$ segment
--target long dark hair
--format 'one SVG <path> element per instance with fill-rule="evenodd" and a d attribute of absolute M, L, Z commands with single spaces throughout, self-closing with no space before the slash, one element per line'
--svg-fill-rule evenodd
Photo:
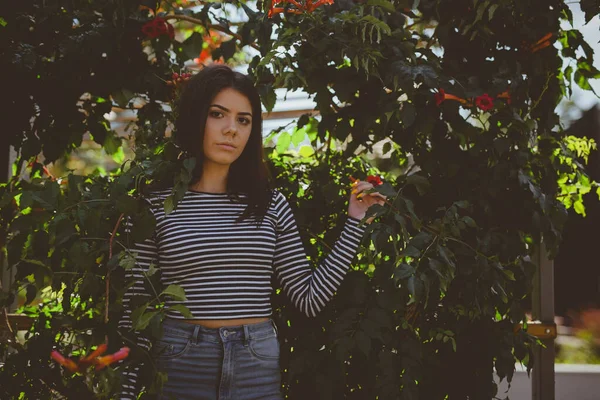
<path fill-rule="evenodd" d="M 196 157 L 196 164 L 192 177 L 192 183 L 201 178 L 204 158 L 203 150 L 204 132 L 210 104 L 220 91 L 229 88 L 234 89 L 248 98 L 252 109 L 252 124 L 250 137 L 241 155 L 230 167 L 227 182 L 227 192 L 233 200 L 245 202 L 248 206 L 238 219 L 238 222 L 252 215 L 262 220 L 265 214 L 272 196 L 268 169 L 264 160 L 264 156 L 262 132 L 262 114 L 260 98 L 257 90 L 249 77 L 241 73 L 234 71 L 228 66 L 219 63 L 204 67 L 201 71 L 190 78 L 181 94 L 176 108 L 178 114 L 175 122 L 174 139 L 176 144 L 191 157 Z M 246 199 L 241 199 L 238 194 L 247 194 Z"/>

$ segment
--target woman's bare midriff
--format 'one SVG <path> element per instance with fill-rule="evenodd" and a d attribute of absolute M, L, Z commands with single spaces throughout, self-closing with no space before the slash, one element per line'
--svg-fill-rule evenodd
<path fill-rule="evenodd" d="M 218 328 L 245 325 L 258 323 L 267 321 L 270 319 L 267 317 L 260 317 L 258 318 L 244 318 L 238 319 L 216 320 L 199 320 L 191 319 L 183 320 L 188 323 L 200 325 L 204 327 L 213 329 Z"/>

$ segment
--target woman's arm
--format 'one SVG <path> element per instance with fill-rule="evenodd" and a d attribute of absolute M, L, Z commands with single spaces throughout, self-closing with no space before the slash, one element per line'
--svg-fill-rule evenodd
<path fill-rule="evenodd" d="M 275 199 L 275 208 L 277 215 L 277 235 L 273 266 L 286 294 L 297 307 L 308 316 L 316 316 L 331 298 L 340 285 L 355 256 L 366 229 L 364 226 L 359 226 L 360 220 L 351 216 L 347 217 L 340 236 L 329 253 L 322 261 L 316 269 L 310 268 L 291 207 L 283 194 L 276 192 Z"/>

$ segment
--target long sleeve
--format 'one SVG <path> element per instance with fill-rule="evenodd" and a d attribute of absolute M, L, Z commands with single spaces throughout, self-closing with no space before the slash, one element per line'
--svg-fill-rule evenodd
<path fill-rule="evenodd" d="M 359 226 L 360 220 L 348 216 L 339 238 L 329 252 L 316 269 L 310 268 L 292 210 L 287 200 L 281 193 L 277 191 L 275 207 L 277 215 L 277 235 L 273 266 L 286 294 L 297 307 L 308 316 L 316 316 L 333 296 L 340 285 L 356 254 L 357 250 L 366 230 L 365 226 Z"/>
<path fill-rule="evenodd" d="M 139 243 L 135 243 L 129 247 L 129 251 L 135 254 L 135 266 L 126 272 L 126 279 L 133 282 L 124 295 L 123 300 L 123 306 L 124 310 L 123 315 L 118 324 L 119 329 L 125 331 L 129 331 L 133 330 L 131 317 L 132 311 L 131 301 L 134 296 L 138 295 L 147 294 L 144 285 L 145 277 L 144 272 L 148 270 L 150 264 L 158 264 L 158 252 L 156 238 L 154 232 L 152 236 Z M 139 364 L 132 366 L 129 365 L 124 368 L 122 388 L 119 397 L 122 400 L 131 400 L 136 399 L 141 388 L 138 381 L 138 373 L 143 364 Z M 142 335 L 136 333 L 137 345 L 147 351 L 151 349 L 151 341 Z M 127 217 L 124 223 L 126 234 L 129 234 L 133 225 L 130 217 Z"/>

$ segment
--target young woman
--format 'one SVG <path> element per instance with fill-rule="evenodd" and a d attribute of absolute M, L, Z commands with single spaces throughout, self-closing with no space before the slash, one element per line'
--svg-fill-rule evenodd
<path fill-rule="evenodd" d="M 147 198 L 157 222 L 152 238 L 135 245 L 131 250 L 137 253 L 136 266 L 130 274 L 136 281 L 124 297 L 125 315 L 119 326 L 131 329 L 129 302 L 134 295 L 144 293 L 143 272 L 152 262 L 160 268 L 162 284 L 178 284 L 185 289 L 186 301 L 168 300 L 166 306 L 185 305 L 194 317 L 188 320 L 175 309 L 169 311 L 163 326 L 163 337 L 151 348 L 158 368 L 169 376 L 160 398 L 240 400 L 258 399 L 273 400 L 280 399 L 279 345 L 276 326 L 271 319 L 271 279 L 274 274 L 292 302 L 308 316 L 315 316 L 331 298 L 339 286 L 354 257 L 365 230 L 360 223 L 371 204 L 384 202 L 379 194 L 364 195 L 363 191 L 373 188 L 369 182 L 356 182 L 349 199 L 348 215 L 339 238 L 328 255 L 316 269 L 310 268 L 290 205 L 282 193 L 269 188 L 267 169 L 263 160 L 261 107 L 258 93 L 250 79 L 222 64 L 205 68 L 190 79 L 180 99 L 175 141 L 197 159 L 192 183 L 175 211 L 165 216 L 162 203 L 172 190 L 155 191 Z M 133 399 L 140 389 L 136 386 L 137 368 L 125 371 L 122 399 Z M 144 347 L 150 348 L 148 340 L 142 340 Z"/>

